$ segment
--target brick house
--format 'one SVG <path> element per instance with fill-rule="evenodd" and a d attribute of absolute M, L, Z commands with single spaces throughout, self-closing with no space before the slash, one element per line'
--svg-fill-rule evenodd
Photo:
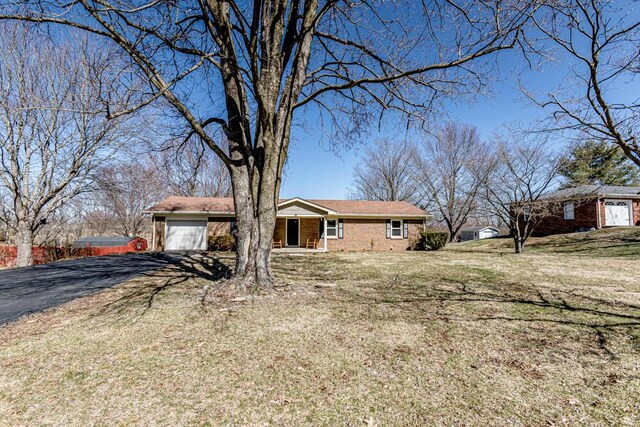
<path fill-rule="evenodd" d="M 295 198 L 279 200 L 274 237 L 275 247 L 290 248 L 306 248 L 310 246 L 322 251 L 403 250 L 413 248 L 425 227 L 425 220 L 430 217 L 425 211 L 407 202 L 336 200 L 311 200 Z M 209 198 L 172 196 L 149 208 L 146 212 L 152 215 L 153 231 L 152 249 L 157 251 L 170 250 L 206 250 L 208 240 L 213 236 L 231 234 L 235 224 L 233 198 Z"/>
<path fill-rule="evenodd" d="M 547 235 L 599 229 L 606 227 L 633 226 L 640 226 L 640 187 L 584 185 L 577 187 L 569 188 L 549 193 L 543 198 L 558 200 L 558 212 L 539 221 L 533 234 L 542 236 Z"/>

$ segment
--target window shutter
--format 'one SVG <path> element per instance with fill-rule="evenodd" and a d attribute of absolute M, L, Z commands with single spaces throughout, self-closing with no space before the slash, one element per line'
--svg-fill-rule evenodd
<path fill-rule="evenodd" d="M 338 219 L 338 237 L 339 239 L 343 239 L 343 219 Z"/>
<path fill-rule="evenodd" d="M 391 239 L 391 221 L 392 220 L 388 219 L 386 221 L 386 237 L 387 239 Z"/>
<path fill-rule="evenodd" d="M 404 221 L 403 222 L 403 237 L 404 239 L 408 239 L 408 222 Z"/>

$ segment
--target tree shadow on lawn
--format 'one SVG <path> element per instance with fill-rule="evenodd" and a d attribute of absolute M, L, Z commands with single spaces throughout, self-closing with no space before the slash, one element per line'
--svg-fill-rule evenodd
<path fill-rule="evenodd" d="M 125 314 L 138 313 L 141 317 L 152 308 L 158 296 L 162 293 L 185 284 L 192 279 L 201 279 L 208 283 L 214 283 L 231 277 L 231 267 L 216 257 L 208 254 L 183 254 L 179 255 L 159 253 L 157 256 L 165 259 L 169 262 L 169 266 L 163 269 L 144 274 L 120 287 L 121 295 L 103 305 L 95 315 L 98 316 L 111 313 L 118 314 Z M 198 288 L 202 288 L 202 283 L 194 282 Z"/>
<path fill-rule="evenodd" d="M 473 283 L 440 278 L 434 283 L 427 283 L 421 286 L 394 283 L 386 288 L 377 287 L 375 293 L 360 293 L 357 288 L 350 290 L 342 289 L 335 297 L 346 303 L 370 305 L 369 315 L 375 316 L 376 308 L 385 307 L 394 310 L 394 315 L 404 320 L 425 323 L 436 321 L 453 322 L 519 322 L 569 326 L 595 337 L 597 348 L 612 360 L 617 357 L 616 350 L 609 345 L 611 336 L 623 334 L 630 339 L 633 351 L 640 353 L 640 305 L 598 298 L 581 294 L 574 290 L 562 290 L 515 283 L 501 283 L 496 286 L 485 283 Z M 380 320 L 388 320 L 388 313 L 380 313 Z"/>

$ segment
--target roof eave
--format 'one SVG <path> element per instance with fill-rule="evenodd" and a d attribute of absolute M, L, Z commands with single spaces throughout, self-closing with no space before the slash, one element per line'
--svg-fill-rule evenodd
<path fill-rule="evenodd" d="M 163 211 L 159 210 L 148 210 L 143 212 L 143 214 L 160 215 L 178 214 L 191 215 L 207 215 L 212 216 L 210 215 L 227 216 L 235 216 L 235 212 L 221 211 L 200 211 L 166 210 Z"/>

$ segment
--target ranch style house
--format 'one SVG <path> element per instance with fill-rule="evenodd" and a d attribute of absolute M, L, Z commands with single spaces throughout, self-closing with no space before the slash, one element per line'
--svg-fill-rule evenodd
<path fill-rule="evenodd" d="M 294 198 L 279 200 L 273 246 L 276 251 L 296 248 L 323 251 L 374 251 L 405 250 L 413 248 L 420 238 L 420 234 L 425 228 L 426 220 L 431 216 L 411 203 L 401 201 L 319 200 Z M 199 251 L 208 249 L 208 242 L 215 236 L 234 234 L 235 218 L 233 198 L 184 197 L 172 196 L 151 207 L 146 212 L 152 216 L 153 230 L 152 249 L 158 251 Z"/>
<path fill-rule="evenodd" d="M 599 229 L 609 227 L 640 226 L 640 187 L 597 185 L 583 185 L 577 187 L 567 188 L 549 193 L 543 198 L 563 201 L 556 214 L 543 218 L 537 226 L 534 235 L 547 235 Z"/>

